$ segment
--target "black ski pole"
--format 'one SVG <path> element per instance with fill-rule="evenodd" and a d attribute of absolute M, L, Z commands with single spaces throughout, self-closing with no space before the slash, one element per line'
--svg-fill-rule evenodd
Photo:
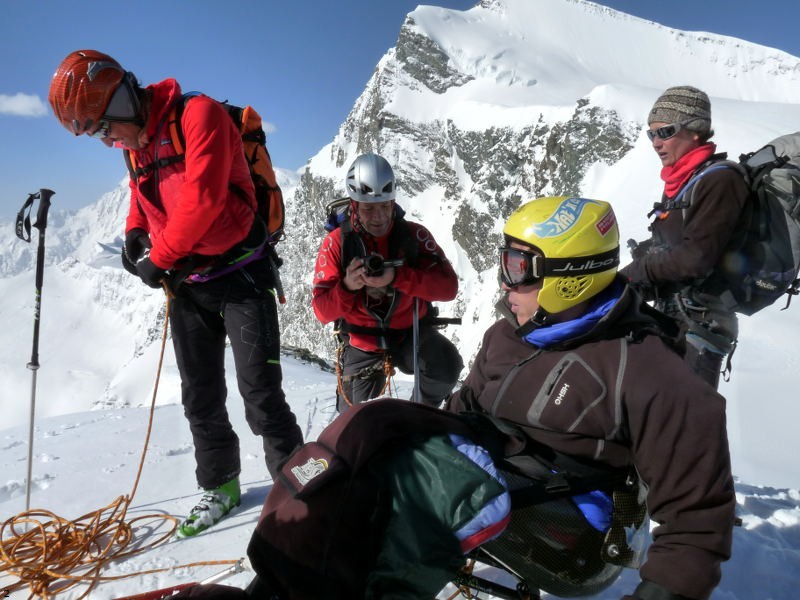
<path fill-rule="evenodd" d="M 47 225 L 47 218 L 52 196 L 56 193 L 51 190 L 42 188 L 38 193 L 30 194 L 27 200 L 17 215 L 16 226 L 16 235 L 25 242 L 31 242 L 31 231 L 30 214 L 34 201 L 38 199 L 39 204 L 36 221 L 33 227 L 39 230 L 39 238 L 35 277 L 35 298 L 33 339 L 31 359 L 27 366 L 32 372 L 32 381 L 29 426 L 29 433 L 25 511 L 29 511 L 32 473 L 34 422 L 35 410 L 36 388 L 37 371 L 39 367 L 39 338 L 42 288 L 43 284 L 45 230 Z"/>
<path fill-rule="evenodd" d="M 413 337 L 412 341 L 413 345 L 413 364 L 414 386 L 412 396 L 413 402 L 422 402 L 421 395 L 420 370 L 419 361 L 420 342 L 419 323 L 419 299 L 415 297 L 413 308 L 413 325 L 412 329 Z"/>

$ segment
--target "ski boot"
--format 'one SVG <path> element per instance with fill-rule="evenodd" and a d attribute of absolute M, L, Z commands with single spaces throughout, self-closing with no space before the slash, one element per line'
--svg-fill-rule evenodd
<path fill-rule="evenodd" d="M 204 491 L 203 495 L 197 505 L 193 507 L 190 513 L 177 529 L 176 536 L 180 538 L 190 537 L 198 534 L 215 524 L 230 512 L 234 507 L 239 505 L 241 494 L 238 477 L 216 488 Z"/>

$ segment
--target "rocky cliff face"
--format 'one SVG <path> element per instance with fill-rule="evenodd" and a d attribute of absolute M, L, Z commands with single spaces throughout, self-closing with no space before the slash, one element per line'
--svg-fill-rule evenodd
<path fill-rule="evenodd" d="M 485 273 L 485 293 L 496 294 L 496 249 L 501 243 L 501 224 L 522 201 L 545 195 L 581 195 L 581 181 L 588 166 L 598 162 L 612 165 L 631 149 L 641 125 L 623 122 L 614 112 L 590 104 L 586 98 L 575 98 L 573 114 L 564 120 L 549 120 L 540 114 L 537 120 L 519 127 L 490 126 L 484 129 L 462 129 L 450 119 L 413 120 L 393 110 L 401 96 L 423 89 L 438 95 L 471 82 L 475 78 L 456 69 L 448 54 L 434 41 L 418 31 L 410 17 L 401 29 L 397 44 L 382 60 L 332 143 L 306 168 L 288 208 L 290 238 L 280 251 L 285 261 L 284 284 L 290 289 L 288 306 L 281 314 L 285 341 L 328 357 L 332 356 L 333 342 L 330 326 L 322 328 L 310 309 L 310 291 L 315 255 L 323 236 L 324 206 L 329 201 L 344 194 L 343 177 L 348 165 L 359 153 L 376 152 L 386 157 L 394 167 L 400 192 L 399 201 L 410 213 L 409 218 L 425 222 L 440 242 L 459 253 L 460 276 L 465 282 Z M 432 188 L 437 190 L 436 206 L 417 207 L 413 200 Z M 472 322 L 477 316 L 459 312 L 467 307 L 462 291 L 454 305 L 445 308 Z M 464 347 L 462 351 L 467 358 L 476 349 Z M 457 328 L 449 328 L 448 333 L 457 340 Z"/>

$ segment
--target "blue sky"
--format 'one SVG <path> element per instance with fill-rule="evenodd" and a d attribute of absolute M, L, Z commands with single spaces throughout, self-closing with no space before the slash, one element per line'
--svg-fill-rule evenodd
<path fill-rule="evenodd" d="M 54 206 L 73 209 L 86 205 L 114 187 L 126 173 L 118 153 L 87 137 L 75 139 L 57 124 L 46 103 L 50 77 L 61 59 L 73 49 L 94 48 L 111 54 L 146 84 L 168 77 L 176 77 L 185 90 L 199 90 L 219 99 L 253 104 L 275 129 L 269 133 L 269 146 L 276 165 L 297 170 L 323 146 L 331 141 L 383 54 L 394 44 L 405 15 L 419 4 L 414 0 L 316 0 L 282 1 L 140 0 L 133 2 L 86 0 L 76 5 L 58 0 L 0 0 L 0 44 L 5 68 L 0 87 L 0 219 L 12 218 L 29 193 L 46 186 L 56 191 Z M 800 3 L 787 2 L 779 9 L 765 11 L 750 0 L 607 0 L 602 4 L 679 29 L 708 31 L 738 37 L 800 55 L 796 24 L 800 15 Z M 18 93 L 40 101 L 40 115 L 26 117 L 10 106 Z M 465 11 L 477 0 L 445 0 L 429 3 Z"/>

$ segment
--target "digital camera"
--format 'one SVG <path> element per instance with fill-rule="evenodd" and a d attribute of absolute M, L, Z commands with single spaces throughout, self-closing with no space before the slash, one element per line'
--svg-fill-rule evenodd
<path fill-rule="evenodd" d="M 403 265 L 403 259 L 386 260 L 381 254 L 373 253 L 365 257 L 363 262 L 366 275 L 372 277 L 382 276 L 385 268 L 392 267 L 398 267 Z"/>

